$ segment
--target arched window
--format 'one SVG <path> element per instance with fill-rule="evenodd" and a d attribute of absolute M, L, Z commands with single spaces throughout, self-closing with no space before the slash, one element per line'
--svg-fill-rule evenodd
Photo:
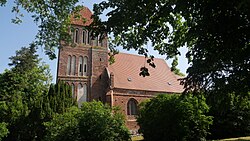
<path fill-rule="evenodd" d="M 67 75 L 70 75 L 71 73 L 71 56 L 69 54 L 68 58 L 67 67 Z"/>
<path fill-rule="evenodd" d="M 88 38 L 87 43 L 88 44 L 90 45 L 91 43 L 91 32 L 89 30 L 88 33 L 87 40 Z"/>
<path fill-rule="evenodd" d="M 102 35 L 101 37 L 100 35 L 99 42 L 99 46 L 103 47 L 104 45 L 104 38 L 105 40 L 104 35 Z"/>
<path fill-rule="evenodd" d="M 83 101 L 85 101 L 86 103 L 87 99 L 87 85 L 85 84 L 83 84 L 83 96 L 84 94 Z"/>
<path fill-rule="evenodd" d="M 87 85 L 85 84 L 82 85 L 80 82 L 78 85 L 77 98 L 78 106 L 80 107 L 82 103 L 82 102 L 86 102 L 87 100 Z"/>
<path fill-rule="evenodd" d="M 87 66 L 88 60 L 86 56 L 85 56 L 83 60 L 83 75 L 86 76 L 87 76 Z"/>
<path fill-rule="evenodd" d="M 78 66 L 79 70 L 78 68 L 79 72 L 78 75 L 81 76 L 83 76 L 83 57 L 81 55 L 79 58 L 79 65 Z"/>
<path fill-rule="evenodd" d="M 93 42 L 93 46 L 98 46 L 98 36 L 96 37 L 94 37 Z"/>
<path fill-rule="evenodd" d="M 75 85 L 72 83 L 71 87 L 72 85 L 72 96 L 74 99 L 75 95 Z"/>
<path fill-rule="evenodd" d="M 79 31 L 80 30 L 76 29 L 74 35 L 74 42 L 77 43 L 78 43 L 78 35 Z"/>
<path fill-rule="evenodd" d="M 82 43 L 85 44 L 86 42 L 86 31 L 84 29 L 82 32 Z"/>
<path fill-rule="evenodd" d="M 71 70 L 72 75 L 75 75 L 76 73 L 76 56 L 73 56 L 72 59 L 71 67 L 72 71 Z"/>
<path fill-rule="evenodd" d="M 138 110 L 137 103 L 138 103 L 135 99 L 131 98 L 131 100 L 130 98 L 127 104 L 127 115 L 137 115 L 138 114 Z"/>

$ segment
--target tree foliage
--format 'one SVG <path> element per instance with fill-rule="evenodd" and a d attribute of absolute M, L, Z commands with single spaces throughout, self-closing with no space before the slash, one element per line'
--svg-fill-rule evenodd
<path fill-rule="evenodd" d="M 83 103 L 81 109 L 79 109 L 76 107 L 71 107 L 69 111 L 63 114 L 58 114 L 52 121 L 45 123 L 48 133 L 45 140 L 52 141 L 72 141 L 85 140 L 108 141 L 112 140 L 116 141 L 129 140 L 130 138 L 128 130 L 125 126 L 124 117 L 120 114 L 116 112 L 112 112 L 112 110 L 106 105 L 104 105 L 100 102 L 93 102 Z"/>
<path fill-rule="evenodd" d="M 72 89 L 71 86 L 66 83 L 62 81 L 59 81 L 59 82 L 55 84 L 51 84 L 49 89 L 48 93 L 43 95 L 40 101 L 41 109 L 41 113 L 44 117 L 45 118 L 49 118 L 46 120 L 52 119 L 55 114 L 61 114 L 67 111 L 68 108 L 77 105 L 76 101 L 73 97 L 72 93 Z"/>
<path fill-rule="evenodd" d="M 11 63 L 8 64 L 13 67 L 9 70 L 6 70 L 4 73 L 0 74 L 0 122 L 5 122 L 9 131 L 8 137 L 2 138 L 5 140 L 31 140 L 36 138 L 40 130 L 39 128 L 36 128 L 39 123 L 39 112 L 36 108 L 39 104 L 38 99 L 45 93 L 47 93 L 49 85 L 51 78 L 49 71 L 48 66 L 40 62 L 41 61 L 36 54 L 36 48 L 32 43 L 29 48 L 24 47 L 17 51 L 15 56 L 10 57 Z"/>
<path fill-rule="evenodd" d="M 45 127 L 42 122 L 50 121 L 56 113 L 61 114 L 65 112 L 67 108 L 77 105 L 72 96 L 72 87 L 63 82 L 59 82 L 56 84 L 51 84 L 50 86 L 51 77 L 48 66 L 41 62 L 41 60 L 36 53 L 36 47 L 33 43 L 29 47 L 24 47 L 17 51 L 15 56 L 10 57 L 11 62 L 8 64 L 13 67 L 9 70 L 7 70 L 2 74 L 0 74 L 0 120 L 1 126 L 3 131 L 0 137 L 4 140 L 41 140 L 45 133 Z M 9 134 L 6 136 L 7 132 Z"/>
<path fill-rule="evenodd" d="M 148 50 L 143 47 L 148 41 L 152 41 L 152 47 L 161 54 L 166 54 L 170 58 L 180 54 L 177 48 L 187 45 L 188 49 L 187 58 L 189 59 L 190 67 L 187 71 L 188 75 L 184 82 L 187 90 L 201 89 L 226 90 L 230 92 L 238 90 L 244 93 L 249 91 L 249 52 L 249 23 L 249 13 L 250 5 L 249 0 L 221 0 L 223 1 L 207 0 L 190 1 L 178 0 L 138 1 L 123 0 L 123 1 L 110 0 L 104 1 L 95 6 L 95 22 L 93 25 L 98 32 L 104 32 L 113 33 L 115 45 L 123 46 L 126 49 L 136 49 L 141 54 L 148 56 Z M 13 22 L 19 23 L 22 16 L 19 9 L 23 9 L 33 14 L 34 21 L 38 23 L 39 27 L 36 44 L 44 47 L 46 52 L 51 58 L 55 58 L 54 48 L 59 46 L 59 41 L 62 40 L 68 41 L 70 39 L 68 34 L 70 21 L 69 14 L 81 7 L 75 6 L 78 0 L 73 0 L 56 2 L 47 0 L 45 1 L 34 1 L 16 0 L 13 9 L 17 16 Z M 110 8 L 107 21 L 101 22 L 98 17 L 104 10 Z M 148 74 L 146 68 L 142 68 L 142 74 Z M 0 5 L 3 6 L 8 0 L 1 0 Z M 238 89 L 241 85 L 245 85 L 243 89 Z"/>
<path fill-rule="evenodd" d="M 250 80 L 249 66 L 250 58 L 250 31 L 250 4 L 248 0 L 222 0 L 218 1 L 214 0 L 200 0 L 196 1 L 176 0 L 138 1 L 125 0 L 121 1 L 113 0 L 108 0 L 96 5 L 94 9 L 96 25 L 100 27 L 102 31 L 112 33 L 115 38 L 113 43 L 126 49 L 136 49 L 139 53 L 147 55 L 148 51 L 144 46 L 150 40 L 154 49 L 159 51 L 159 54 L 165 54 L 171 58 L 181 53 L 177 49 L 185 45 L 190 49 L 186 55 L 189 60 L 190 66 L 187 71 L 188 75 L 185 80 L 185 86 L 187 90 L 205 89 L 206 90 L 226 90 L 231 92 L 236 91 L 248 92 Z M 107 9 L 111 10 L 107 13 L 108 21 L 101 22 L 97 17 Z"/>
<path fill-rule="evenodd" d="M 24 16 L 22 12 L 24 10 L 31 14 L 31 18 L 32 16 L 34 23 L 38 24 L 38 32 L 36 36 L 35 44 L 43 47 L 45 51 L 45 53 L 51 58 L 49 59 L 54 59 L 56 58 L 55 49 L 60 47 L 60 41 L 63 40 L 68 42 L 72 41 L 71 40 L 69 33 L 70 21 L 70 14 L 74 11 L 78 11 L 80 7 L 75 5 L 79 0 L 56 1 L 56 2 L 52 0 L 38 0 L 34 1 L 20 0 L 16 0 L 14 1 L 10 1 L 14 3 L 13 4 L 12 12 L 15 13 L 15 17 L 16 18 L 12 19 L 12 23 L 18 24 L 22 23 L 22 17 Z M 0 6 L 4 6 L 6 4 L 7 0 L 0 0 Z"/>
<path fill-rule="evenodd" d="M 185 76 L 181 71 L 180 73 L 180 69 L 177 68 L 178 62 L 178 58 L 179 57 L 175 56 L 171 65 L 171 71 L 175 73 L 174 74 L 178 75 L 179 76 L 184 77 Z"/>
<path fill-rule="evenodd" d="M 136 49 L 139 53 L 148 55 L 148 51 L 144 46 L 148 41 L 152 41 L 152 47 L 161 54 L 166 54 L 170 59 L 181 53 L 177 49 L 183 46 L 187 46 L 188 50 L 186 57 L 188 58 L 190 66 L 187 71 L 187 77 L 182 81 L 187 91 L 202 91 L 209 95 L 209 99 L 208 103 L 211 108 L 210 114 L 214 117 L 214 124 L 211 130 L 213 136 L 219 138 L 227 136 L 225 135 L 235 136 L 248 134 L 248 106 L 246 95 L 250 90 L 250 39 L 250 0 L 201 0 L 193 1 L 179 0 L 135 1 L 125 0 L 121 1 L 109 0 L 94 6 L 96 26 L 101 25 L 100 28 L 105 32 L 113 33 L 114 37 L 113 45 L 123 46 L 126 49 Z M 107 9 L 111 10 L 107 13 L 108 21 L 101 22 L 97 17 Z M 173 62 L 175 66 L 177 62 Z M 147 69 L 142 70 L 147 72 Z"/>
<path fill-rule="evenodd" d="M 174 140 L 172 141 L 179 140 L 205 140 L 205 139 L 209 132 L 208 131 L 209 127 L 212 123 L 212 116 L 206 116 L 209 109 L 205 102 L 205 98 L 202 96 L 197 97 L 190 94 L 181 96 L 175 95 L 160 95 L 143 104 L 140 108 L 140 113 L 137 120 L 140 127 L 140 131 L 143 135 L 145 140 Z"/>
<path fill-rule="evenodd" d="M 207 97 L 207 104 L 211 107 L 209 112 L 208 114 L 214 117 L 213 120 L 213 124 L 210 129 L 210 133 L 209 138 L 212 139 L 217 139 L 230 138 L 244 136 L 249 136 L 250 134 L 250 94 L 249 92 L 244 95 L 240 95 L 235 93 L 228 94 L 210 93 Z M 223 96 L 220 95 L 225 95 Z"/>
<path fill-rule="evenodd" d="M 7 124 L 5 122 L 1 122 L 3 123 L 0 123 L 0 141 L 2 141 L 2 138 L 6 136 L 7 136 L 7 135 L 9 132 L 7 128 Z"/>

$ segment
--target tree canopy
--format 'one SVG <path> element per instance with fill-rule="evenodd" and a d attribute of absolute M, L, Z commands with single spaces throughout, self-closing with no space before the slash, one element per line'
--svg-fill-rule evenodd
<path fill-rule="evenodd" d="M 15 56 L 10 57 L 11 62 L 8 64 L 13 67 L 1 74 L 0 75 L 0 129 L 1 133 L 0 136 L 0 140 L 42 140 L 46 131 L 45 130 L 45 125 L 42 123 L 49 121 L 57 114 L 61 114 L 65 112 L 68 108 L 76 105 L 76 103 L 72 96 L 72 88 L 65 83 L 60 81 L 56 84 L 51 84 L 51 76 L 49 70 L 48 65 L 44 64 L 36 53 L 37 48 L 33 43 L 28 47 L 23 47 L 17 51 Z"/>
<path fill-rule="evenodd" d="M 177 75 L 183 77 L 186 75 L 184 74 L 180 71 L 181 70 L 177 68 L 178 62 L 178 58 L 179 57 L 175 56 L 171 65 L 171 71 L 175 73 Z"/>
<path fill-rule="evenodd" d="M 38 0 L 34 1 L 20 0 L 14 0 L 16 1 L 12 1 L 14 6 L 13 7 L 11 11 L 15 13 L 15 17 L 16 18 L 12 19 L 12 23 L 18 24 L 22 23 L 22 19 L 23 15 L 22 10 L 24 10 L 31 14 L 34 22 L 38 25 L 38 29 L 39 29 L 36 35 L 36 39 L 34 42 L 37 46 L 41 46 L 44 48 L 45 52 L 49 57 L 50 59 L 54 59 L 56 58 L 55 49 L 60 47 L 60 41 L 63 40 L 68 42 L 72 41 L 71 40 L 69 33 L 70 21 L 70 14 L 74 11 L 78 11 L 80 7 L 81 6 L 76 6 L 77 1 L 79 0 L 69 0 L 65 1 L 61 0 L 56 2 L 52 0 Z M 7 2 L 7 0 L 0 0 L 0 6 L 4 6 Z"/>
<path fill-rule="evenodd" d="M 226 0 L 218 1 L 203 0 L 193 1 L 177 0 L 137 1 L 125 0 L 121 1 L 113 0 L 108 0 L 96 5 L 94 9 L 95 13 L 94 17 L 95 21 L 93 25 L 98 32 L 105 32 L 112 33 L 115 38 L 113 41 L 114 45 L 121 46 L 126 49 L 137 49 L 139 54 L 148 55 L 148 51 L 144 46 L 148 41 L 152 41 L 152 47 L 161 54 L 166 54 L 170 59 L 181 53 L 177 49 L 185 45 L 189 50 L 186 55 L 189 60 L 190 66 L 187 71 L 188 77 L 183 81 L 187 90 L 201 89 L 206 90 L 214 90 L 219 91 L 223 90 L 232 91 L 238 90 L 246 92 L 249 91 L 249 54 L 249 35 L 249 18 L 250 1 L 246 0 Z M 51 59 L 55 58 L 55 48 L 60 46 L 60 40 L 71 40 L 68 33 L 70 22 L 70 13 L 80 8 L 76 4 L 79 0 L 73 0 L 56 2 L 48 0 L 44 1 L 34 1 L 16 0 L 12 11 L 16 13 L 17 17 L 12 22 L 20 24 L 22 15 L 20 8 L 32 13 L 34 21 L 38 24 L 39 30 L 37 34 L 35 43 L 44 47 L 46 52 Z M 110 10 L 107 14 L 109 20 L 101 22 L 98 17 L 106 9 Z M 4 6 L 8 0 L 1 0 L 0 5 Z M 142 68 L 143 74 L 147 74 L 147 68 Z M 154 67 L 152 56 L 150 63 Z M 239 89 L 240 86 L 244 86 L 244 88 Z"/>
<path fill-rule="evenodd" d="M 48 132 L 45 140 L 52 141 L 79 141 L 83 140 L 90 141 L 88 140 L 103 141 L 119 141 L 130 140 L 130 136 L 128 130 L 125 126 L 124 116 L 117 112 L 112 113 L 112 109 L 108 105 L 104 105 L 100 102 L 92 101 L 94 102 L 84 102 L 80 109 L 76 107 L 71 107 L 68 112 L 61 114 L 56 115 L 51 121 L 45 123 Z"/>
<path fill-rule="evenodd" d="M 28 47 L 24 47 L 17 51 L 15 56 L 10 57 L 11 62 L 8 64 L 13 67 L 9 70 L 5 70 L 5 72 L 0 75 L 0 123 L 5 121 L 9 134 L 3 140 L 31 140 L 37 137 L 42 129 L 38 127 L 40 120 L 39 116 L 40 116 L 38 108 L 39 106 L 39 99 L 43 94 L 48 92 L 49 85 L 51 81 L 51 76 L 49 70 L 48 65 L 41 62 L 36 53 L 36 48 L 33 43 Z"/>
<path fill-rule="evenodd" d="M 146 1 L 140 0 L 136 1 L 126 0 L 121 1 L 115 0 L 108 0 L 94 6 L 96 26 L 100 25 L 101 30 L 109 33 L 113 33 L 114 37 L 113 43 L 118 46 L 122 46 L 126 49 L 137 49 L 138 53 L 147 56 L 148 50 L 143 46 L 150 40 L 154 49 L 159 51 L 159 54 L 165 54 L 171 58 L 181 53 L 177 49 L 186 45 L 189 51 L 186 55 L 189 60 L 190 66 L 187 71 L 188 75 L 184 80 L 186 89 L 191 90 L 201 89 L 206 90 L 222 90 L 233 91 L 237 90 L 246 92 L 249 91 L 250 75 L 249 70 L 250 66 L 250 13 L 250 2 L 247 0 L 222 0 L 218 1 L 214 0 L 200 0 L 196 1 L 176 0 L 168 0 Z M 108 21 L 101 22 L 97 17 L 107 9 L 111 10 L 107 13 Z"/>
<path fill-rule="evenodd" d="M 250 135 L 250 92 L 243 94 L 232 93 L 226 94 L 228 93 L 210 93 L 207 97 L 207 101 L 206 101 L 210 108 L 208 115 L 213 116 L 213 125 L 210 126 L 210 130 L 208 131 L 212 134 L 209 134 L 207 139 L 219 139 L 228 138 L 248 136 Z"/>
<path fill-rule="evenodd" d="M 205 98 L 200 95 L 199 97 L 190 94 L 186 95 L 159 95 L 156 97 L 145 103 L 141 104 L 137 121 L 140 126 L 140 131 L 143 135 L 145 140 L 153 141 L 154 140 L 174 140 L 172 141 L 181 140 L 181 141 L 190 140 L 201 141 L 206 139 L 206 137 L 209 133 L 209 127 L 212 123 L 212 117 L 207 115 L 209 108 L 205 102 Z"/>

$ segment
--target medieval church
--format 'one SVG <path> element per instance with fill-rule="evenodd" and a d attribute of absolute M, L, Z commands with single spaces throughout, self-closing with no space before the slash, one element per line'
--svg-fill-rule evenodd
<path fill-rule="evenodd" d="M 139 76 L 140 69 L 145 63 L 145 57 L 143 56 L 121 53 L 115 55 L 115 63 L 110 65 L 108 61 L 108 51 L 107 36 L 91 38 L 91 31 L 88 31 L 86 27 L 91 24 L 92 20 L 91 18 L 92 13 L 88 8 L 84 7 L 79 13 L 87 20 L 84 21 L 71 18 L 71 23 L 74 30 L 71 32 L 75 47 L 68 46 L 62 42 L 62 47 L 59 51 L 57 75 L 57 79 L 65 81 L 72 86 L 72 92 L 74 97 L 76 98 L 79 105 L 83 102 L 86 102 L 94 100 L 99 100 L 112 106 L 119 106 L 126 117 L 126 124 L 131 132 L 136 132 L 139 128 L 136 122 L 135 116 L 137 115 L 137 106 L 140 102 L 153 97 L 159 94 L 164 94 L 181 93 L 183 90 L 183 86 L 181 86 L 177 76 L 173 74 L 164 60 L 155 58 L 154 61 L 156 68 L 152 68 L 148 66 L 150 76 L 145 77 Z"/>

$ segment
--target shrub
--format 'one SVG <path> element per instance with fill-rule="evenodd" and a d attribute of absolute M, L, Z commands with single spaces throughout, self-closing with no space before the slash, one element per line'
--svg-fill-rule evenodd
<path fill-rule="evenodd" d="M 0 125 L 0 141 L 2 141 L 2 138 L 6 136 L 7 136 L 7 135 L 9 132 L 7 128 L 7 124 L 5 122 L 1 122 Z"/>
<path fill-rule="evenodd" d="M 213 122 L 214 120 L 213 124 L 210 129 L 211 135 L 209 135 L 209 139 L 215 139 L 230 138 L 244 136 L 249 136 L 250 134 L 250 93 L 244 94 L 228 93 L 230 94 L 220 93 L 212 93 L 207 96 L 207 102 L 210 107 L 209 115 L 213 116 L 214 117 Z"/>
<path fill-rule="evenodd" d="M 81 109 L 74 107 L 70 108 L 69 112 L 56 116 L 52 121 L 45 123 L 46 128 L 48 132 L 45 140 L 54 141 L 78 141 L 82 140 L 91 141 L 95 140 L 96 141 L 115 141 L 130 140 L 129 130 L 126 128 L 123 116 L 117 112 L 112 112 L 111 108 L 99 102 L 93 101 L 95 102 L 87 102 L 83 103 Z"/>
<path fill-rule="evenodd" d="M 144 139 L 149 141 L 158 140 L 172 140 L 170 141 L 179 140 L 204 140 L 208 133 L 209 126 L 212 124 L 212 117 L 204 115 L 209 111 L 209 107 L 205 104 L 205 99 L 202 95 L 198 97 L 190 94 L 180 96 L 176 95 L 160 95 L 155 98 L 151 99 L 151 101 L 144 103 L 140 108 L 140 113 L 137 120 L 140 127 L 140 132 L 143 133 Z"/>

